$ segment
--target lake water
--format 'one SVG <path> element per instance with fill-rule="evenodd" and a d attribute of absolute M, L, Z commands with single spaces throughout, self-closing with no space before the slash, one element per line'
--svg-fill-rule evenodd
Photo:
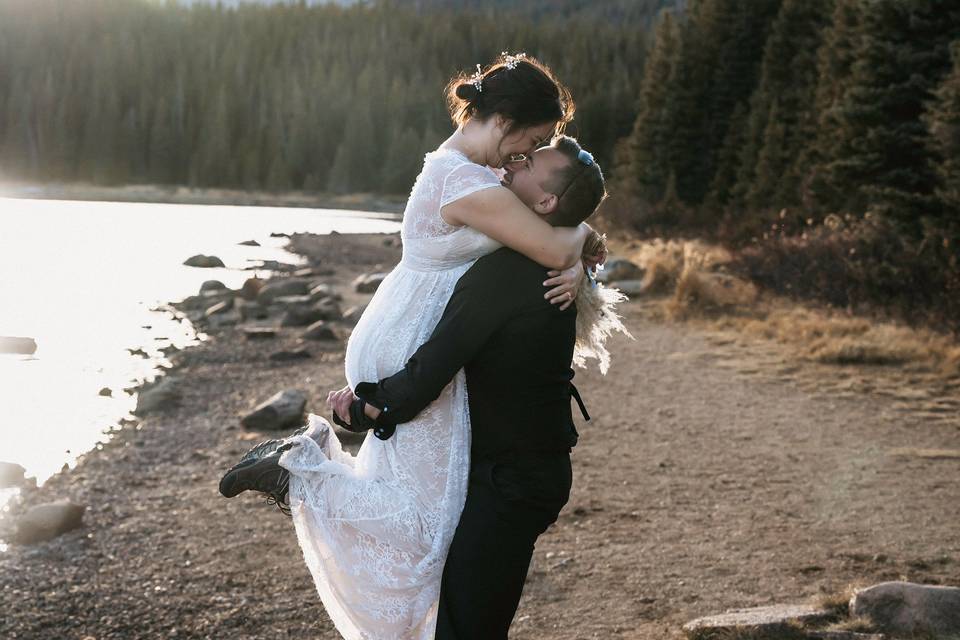
<path fill-rule="evenodd" d="M 217 279 L 234 289 L 255 273 L 242 268 L 269 259 L 296 264 L 301 258 L 284 250 L 285 238 L 270 238 L 270 232 L 355 233 L 395 232 L 400 223 L 390 214 L 317 209 L 39 200 L 0 198 L 0 336 L 32 336 L 39 346 L 32 356 L 0 354 L 0 460 L 21 464 L 41 484 L 65 465 L 74 467 L 78 455 L 107 441 L 112 430 L 135 406 L 135 398 L 122 389 L 155 376 L 161 366 L 170 366 L 160 349 L 171 344 L 182 348 L 203 339 L 186 320 L 178 323 L 170 312 L 156 310 L 157 306 L 196 293 L 204 280 Z M 198 253 L 218 255 L 227 268 L 195 268 L 181 265 L 187 257 Z M 16 490 L 0 489 L 0 512 Z M 260 242 L 260 248 L 237 244 L 250 239 Z M 145 358 L 127 351 L 140 347 L 149 355 Z M 98 395 L 104 386 L 112 390 L 112 397 Z"/>

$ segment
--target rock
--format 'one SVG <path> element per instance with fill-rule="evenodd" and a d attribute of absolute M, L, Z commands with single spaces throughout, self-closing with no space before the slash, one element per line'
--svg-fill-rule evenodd
<path fill-rule="evenodd" d="M 318 301 L 327 298 L 331 298 L 339 302 L 342 300 L 342 296 L 335 291 L 333 285 L 322 283 L 315 286 L 310 290 L 309 294 L 314 301 Z"/>
<path fill-rule="evenodd" d="M 273 298 L 271 304 L 277 305 L 283 308 L 287 308 L 293 306 L 311 306 L 314 301 L 312 296 L 308 295 L 284 295 Z"/>
<path fill-rule="evenodd" d="M 0 353 L 7 353 L 31 355 L 37 351 L 37 345 L 35 339 L 27 337 L 6 337 L 0 336 Z"/>
<path fill-rule="evenodd" d="M 277 302 L 284 307 L 284 314 L 281 321 L 281 326 L 307 326 L 321 320 L 330 320 L 339 319 L 341 312 L 338 303 L 330 297 L 315 304 L 309 304 L 310 296 L 298 296 L 278 299 Z"/>
<path fill-rule="evenodd" d="M 293 277 L 309 277 L 315 275 L 313 267 L 306 267 L 295 270 L 292 274 Z"/>
<path fill-rule="evenodd" d="M 139 390 L 136 407 L 133 412 L 136 415 L 143 415 L 160 411 L 177 405 L 180 399 L 179 378 L 165 376 L 143 385 Z"/>
<path fill-rule="evenodd" d="M 259 293 L 265 285 L 266 281 L 263 279 L 256 277 L 246 279 L 239 292 L 240 295 L 243 299 L 252 301 L 257 299 Z"/>
<path fill-rule="evenodd" d="M 204 268 L 223 267 L 225 266 L 221 259 L 213 255 L 209 256 L 201 254 L 192 256 L 183 262 L 183 265 Z"/>
<path fill-rule="evenodd" d="M 274 260 L 262 260 L 257 264 L 244 267 L 245 270 L 264 270 L 290 273 L 300 269 L 299 265 L 288 263 L 284 263 Z"/>
<path fill-rule="evenodd" d="M 706 638 L 715 635 L 722 637 L 727 633 L 733 638 L 735 632 L 749 631 L 751 640 L 780 640 L 795 627 L 791 626 L 797 622 L 806 624 L 824 622 L 832 616 L 831 612 L 809 605 L 773 605 L 763 607 L 731 610 L 722 614 L 698 618 L 684 625 L 683 629 L 688 638 L 695 639 Z"/>
<path fill-rule="evenodd" d="M 618 289 L 622 293 L 632 298 L 643 294 L 643 282 L 640 280 L 624 280 L 611 282 L 607 286 Z"/>
<path fill-rule="evenodd" d="M 269 360 L 282 362 L 283 361 L 291 361 L 312 358 L 312 354 L 304 348 L 297 349 L 288 351 L 286 350 L 273 353 L 269 356 Z"/>
<path fill-rule="evenodd" d="M 259 242 L 255 240 L 251 239 L 252 240 L 246 240 L 238 243 L 239 245 L 248 246 L 253 246 L 257 247 L 261 246 Z"/>
<path fill-rule="evenodd" d="M 210 316 L 205 316 L 206 324 L 206 328 L 210 330 L 220 329 L 226 327 L 231 327 L 239 324 L 242 320 L 240 313 L 236 310 L 231 310 L 217 313 Z"/>
<path fill-rule="evenodd" d="M 239 314 L 241 320 L 245 321 L 253 319 L 261 320 L 270 318 L 269 308 L 262 305 L 254 301 L 246 300 L 238 297 L 235 301 L 235 306 Z"/>
<path fill-rule="evenodd" d="M 263 305 L 270 305 L 277 297 L 308 295 L 310 282 L 305 279 L 281 278 L 268 280 L 257 295 L 257 302 Z"/>
<path fill-rule="evenodd" d="M 127 348 L 127 351 L 132 355 L 138 355 L 143 358 L 149 358 L 149 354 L 141 348 L 137 347 L 138 348 Z"/>
<path fill-rule="evenodd" d="M 111 397 L 112 397 L 112 390 L 108 387 L 103 387 L 99 392 L 98 396 Z"/>
<path fill-rule="evenodd" d="M 850 602 L 851 615 L 868 617 L 883 631 L 896 634 L 960 634 L 960 588 L 945 586 L 927 585 L 905 582 L 885 582 L 855 592 Z"/>
<path fill-rule="evenodd" d="M 25 468 L 16 463 L 0 461 L 0 489 L 19 486 L 23 484 L 25 479 Z"/>
<path fill-rule="evenodd" d="M 289 239 L 290 235 L 286 233 L 282 232 L 270 232 L 270 237 L 277 238 L 284 237 Z"/>
<path fill-rule="evenodd" d="M 301 335 L 302 339 L 310 340 L 333 341 L 340 340 L 334 329 L 324 320 L 319 320 L 309 326 Z"/>
<path fill-rule="evenodd" d="M 224 313 L 233 309 L 234 305 L 233 298 L 221 301 L 205 310 L 204 315 L 208 317 Z"/>
<path fill-rule="evenodd" d="M 344 312 L 341 319 L 346 325 L 355 326 L 364 312 L 366 305 L 357 305 L 349 308 Z"/>
<path fill-rule="evenodd" d="M 306 396 L 298 390 L 285 390 L 277 393 L 256 407 L 252 413 L 242 418 L 241 423 L 245 428 L 256 431 L 265 430 L 277 430 L 297 426 L 301 423 L 306 403 Z"/>
<path fill-rule="evenodd" d="M 243 331 L 246 338 L 252 340 L 266 339 L 275 338 L 277 335 L 277 330 L 270 327 L 245 327 Z"/>
<path fill-rule="evenodd" d="M 82 517 L 87 507 L 73 504 L 66 500 L 49 503 L 38 504 L 30 508 L 21 516 L 17 519 L 15 537 L 18 543 L 29 544 L 45 541 L 82 526 Z"/>
<path fill-rule="evenodd" d="M 388 274 L 386 273 L 374 273 L 372 274 L 365 274 L 357 277 L 353 283 L 354 290 L 359 293 L 373 293 L 376 291 L 383 280 Z"/>
<path fill-rule="evenodd" d="M 201 295 L 209 291 L 222 291 L 228 289 L 221 281 L 217 280 L 207 280 L 202 283 L 200 287 L 199 292 Z"/>
<path fill-rule="evenodd" d="M 641 280 L 644 275 L 644 270 L 636 264 L 625 259 L 614 258 L 606 261 L 603 270 L 599 271 L 597 275 L 597 280 L 601 282 L 611 282 L 625 280 Z"/>
<path fill-rule="evenodd" d="M 815 640 L 886 640 L 886 636 L 882 634 L 862 633 L 850 631 L 807 631 L 805 637 Z"/>

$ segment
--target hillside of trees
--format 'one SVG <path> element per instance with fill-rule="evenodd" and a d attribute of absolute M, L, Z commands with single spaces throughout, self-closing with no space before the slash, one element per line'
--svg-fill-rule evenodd
<path fill-rule="evenodd" d="M 869 301 L 896 309 L 909 319 L 923 318 L 960 330 L 960 5 L 954 0 L 699 0 L 681 20 L 665 13 L 651 40 L 635 127 L 617 147 L 615 216 L 621 225 L 643 232 L 713 238 L 740 249 L 742 270 L 753 279 L 776 289 L 846 307 Z"/>
<path fill-rule="evenodd" d="M 579 109 L 571 130 L 609 167 L 615 142 L 630 131 L 636 114 L 636 100 L 646 49 L 644 30 L 635 23 L 560 14 L 540 21 L 522 7 L 509 14 L 417 8 L 414 3 L 384 2 L 352 6 L 291 4 L 229 7 L 121 0 L 8 0 L 0 4 L 0 176 L 31 181 L 89 181 L 99 184 L 149 183 L 273 190 L 295 189 L 352 192 L 408 193 L 425 154 L 453 130 L 442 98 L 445 83 L 455 73 L 490 61 L 503 50 L 525 51 L 550 64 L 575 95 Z M 648 14 L 655 14 L 661 2 L 650 2 Z"/>

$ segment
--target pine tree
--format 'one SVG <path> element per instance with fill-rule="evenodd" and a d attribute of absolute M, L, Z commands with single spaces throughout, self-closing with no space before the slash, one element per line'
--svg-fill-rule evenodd
<path fill-rule="evenodd" d="M 864 41 L 851 75 L 851 84 L 838 108 L 838 117 L 843 127 L 838 131 L 845 152 L 825 165 L 833 184 L 847 185 L 850 195 L 841 204 L 855 211 L 873 208 L 894 218 L 904 231 L 919 235 L 924 225 L 921 219 L 941 214 L 934 193 L 938 179 L 933 168 L 935 158 L 929 149 L 927 128 L 921 117 L 935 89 L 950 70 L 949 44 L 960 37 L 960 6 L 950 0 L 876 0 L 864 16 Z"/>
<path fill-rule="evenodd" d="M 816 133 L 812 119 L 817 81 L 817 62 L 815 54 L 820 45 L 822 34 L 831 13 L 832 0 L 785 0 L 774 23 L 764 51 L 760 82 L 751 99 L 750 116 L 740 157 L 737 181 L 732 193 L 751 210 L 779 208 L 799 203 L 799 180 L 794 168 L 804 148 Z"/>
<path fill-rule="evenodd" d="M 927 119 L 931 136 L 931 147 L 941 160 L 937 168 L 940 183 L 936 192 L 942 204 L 945 216 L 945 223 L 951 227 L 956 242 L 960 240 L 960 40 L 952 44 L 953 69 L 936 92 L 936 101 L 932 104 Z"/>
<path fill-rule="evenodd" d="M 628 165 L 617 169 L 618 179 L 634 189 L 643 200 L 655 203 L 661 199 L 669 174 L 666 151 L 670 142 L 667 129 L 666 99 L 677 52 L 677 28 L 672 14 L 665 12 L 656 30 L 653 48 L 647 60 L 640 92 L 639 111 L 626 150 Z"/>

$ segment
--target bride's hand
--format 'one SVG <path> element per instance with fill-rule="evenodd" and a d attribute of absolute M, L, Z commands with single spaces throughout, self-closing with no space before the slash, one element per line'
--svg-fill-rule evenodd
<path fill-rule="evenodd" d="M 338 415 L 346 423 L 350 424 L 350 413 L 349 409 L 351 404 L 356 398 L 351 388 L 348 385 L 337 391 L 328 392 L 327 403 L 328 408 Z"/>
<path fill-rule="evenodd" d="M 553 270 L 548 272 L 549 279 L 544 282 L 544 286 L 553 287 L 544 295 L 552 304 L 561 304 L 560 309 L 564 310 L 570 306 L 576 298 L 585 272 L 584 265 L 580 260 L 573 266 L 562 271 Z"/>

